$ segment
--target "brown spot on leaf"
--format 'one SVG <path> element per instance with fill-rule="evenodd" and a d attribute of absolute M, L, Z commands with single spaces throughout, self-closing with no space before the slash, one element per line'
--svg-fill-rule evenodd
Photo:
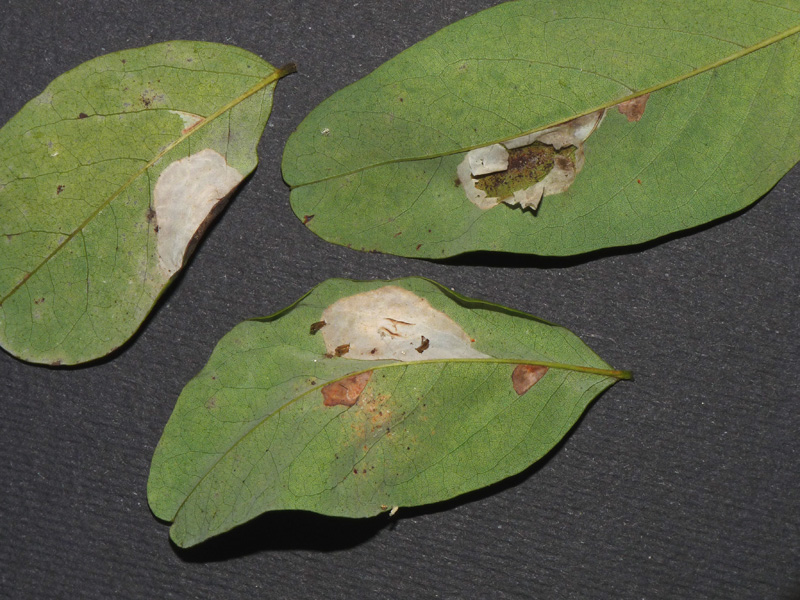
<path fill-rule="evenodd" d="M 78 119 L 84 119 L 88 117 L 89 116 L 85 113 L 81 112 L 78 116 Z"/>
<path fill-rule="evenodd" d="M 57 191 L 56 192 L 58 196 L 65 188 L 65 186 L 63 185 L 58 185 L 57 187 Z"/>
<path fill-rule="evenodd" d="M 34 303 L 37 305 L 38 305 L 45 302 L 45 298 L 43 297 L 35 300 L 34 299 Z"/>
<path fill-rule="evenodd" d="M 152 222 L 156 214 L 152 207 L 149 207 L 146 213 L 146 219 L 148 222 Z"/>
<path fill-rule="evenodd" d="M 313 214 L 309 214 L 311 215 L 305 215 L 303 218 L 303 224 L 307 224 L 309 222 L 313 219 L 315 215 Z"/>
<path fill-rule="evenodd" d="M 322 320 L 312 324 L 310 327 L 309 334 L 314 335 L 327 324 L 326 321 Z"/>
<path fill-rule="evenodd" d="M 372 375 L 372 371 L 367 371 L 327 385 L 322 388 L 323 404 L 329 407 L 341 405 L 349 407 L 355 405 L 367 384 L 370 380 Z"/>
<path fill-rule="evenodd" d="M 539 365 L 518 365 L 514 370 L 512 374 L 512 382 L 515 392 L 520 396 L 524 394 L 540 380 L 547 372 L 549 368 Z"/>
<path fill-rule="evenodd" d="M 421 336 L 421 342 L 420 346 L 416 347 L 415 349 L 418 353 L 422 353 L 429 348 L 430 344 L 430 343 L 429 339 L 423 336 Z"/>
<path fill-rule="evenodd" d="M 454 183 L 455 187 L 459 187 L 461 186 L 461 182 L 460 178 L 456 177 L 454 180 Z"/>
<path fill-rule="evenodd" d="M 644 114 L 647 102 L 650 94 L 648 93 L 624 102 L 619 103 L 617 106 L 618 111 L 627 118 L 628 122 L 635 122 L 640 120 Z"/>
<path fill-rule="evenodd" d="M 350 351 L 350 344 L 343 344 L 338 346 L 334 349 L 334 354 L 336 357 L 340 357 L 346 354 Z"/>

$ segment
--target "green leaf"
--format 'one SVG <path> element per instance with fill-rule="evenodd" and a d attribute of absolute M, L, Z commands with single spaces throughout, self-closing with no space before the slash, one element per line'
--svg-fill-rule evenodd
<path fill-rule="evenodd" d="M 292 186 L 292 208 L 312 231 L 329 241 L 362 250 L 373 250 L 415 257 L 440 258 L 478 249 L 561 256 L 638 243 L 711 221 L 739 210 L 763 196 L 800 158 L 800 128 L 796 125 L 800 92 L 800 8 L 795 0 L 769 3 L 756 0 L 665 1 L 523 0 L 500 5 L 449 26 L 397 56 L 355 84 L 341 90 L 312 111 L 288 141 L 283 158 L 284 179 Z M 585 143 L 585 163 L 568 191 L 545 197 L 537 211 L 492 202 L 493 208 L 481 209 L 469 200 L 457 171 L 467 152 L 509 140 L 606 109 L 605 119 Z M 650 94 L 642 120 L 630 121 L 614 105 Z"/>
<path fill-rule="evenodd" d="M 253 54 L 234 47 L 200 42 L 171 42 L 106 55 L 87 62 L 57 78 L 0 130 L 0 345 L 23 360 L 54 364 L 74 364 L 101 357 L 118 347 L 133 334 L 194 247 L 209 221 L 220 211 L 235 186 L 257 166 L 256 147 L 270 113 L 275 82 L 292 69 L 278 70 Z"/>
<path fill-rule="evenodd" d="M 300 509 L 336 516 L 368 517 L 393 508 L 437 502 L 496 482 L 521 471 L 546 454 L 567 433 L 596 395 L 630 373 L 613 370 L 568 330 L 501 306 L 464 298 L 429 280 L 411 278 L 389 282 L 326 281 L 293 305 L 271 317 L 243 322 L 221 340 L 204 369 L 184 389 L 154 454 L 148 485 L 149 504 L 156 517 L 172 522 L 171 537 L 178 546 L 189 547 L 271 510 Z"/>

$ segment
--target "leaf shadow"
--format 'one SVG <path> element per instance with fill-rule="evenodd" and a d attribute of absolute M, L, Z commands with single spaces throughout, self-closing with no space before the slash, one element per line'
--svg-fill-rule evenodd
<path fill-rule="evenodd" d="M 579 266 L 602 259 L 635 254 L 684 238 L 703 232 L 733 220 L 754 208 L 763 198 L 759 200 L 737 211 L 706 223 L 636 244 L 603 248 L 584 253 L 567 256 L 545 256 L 492 251 L 473 251 L 442 259 L 426 259 L 430 262 L 452 266 L 511 268 L 563 269 Z"/>
<path fill-rule="evenodd" d="M 170 541 L 173 550 L 182 561 L 189 563 L 221 562 L 267 551 L 305 550 L 324 553 L 351 549 L 365 543 L 385 529 L 393 530 L 402 519 L 419 517 L 451 510 L 460 506 L 484 499 L 515 487 L 533 477 L 548 464 L 567 442 L 598 399 L 605 395 L 606 389 L 586 409 L 573 426 L 545 456 L 519 473 L 483 488 L 471 491 L 447 500 L 413 507 L 403 507 L 396 517 L 390 517 L 388 512 L 369 518 L 333 517 L 306 511 L 276 511 L 263 514 L 244 524 L 191 548 L 180 548 Z"/>

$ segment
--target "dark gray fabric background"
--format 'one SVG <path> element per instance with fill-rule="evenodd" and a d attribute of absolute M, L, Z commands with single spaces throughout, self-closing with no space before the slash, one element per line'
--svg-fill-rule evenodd
<path fill-rule="evenodd" d="M 800 382 L 798 294 L 800 168 L 796 168 L 750 210 L 708 227 L 637 248 L 563 260 L 473 254 L 442 264 L 352 251 L 318 240 L 292 214 L 280 172 L 281 152 L 289 134 L 317 103 L 438 29 L 495 2 L 487 0 L 295 1 L 155 1 L 121 2 L 0 0 L 0 122 L 5 122 L 59 74 L 100 54 L 172 39 L 196 39 L 240 45 L 278 65 L 297 60 L 301 71 L 278 85 L 272 117 L 259 148 L 261 162 L 136 337 L 112 360 L 77 369 L 51 369 L 23 364 L 0 351 L 0 596 L 11 598 L 414 598 L 800 598 Z M 183 385 L 203 367 L 218 339 L 242 319 L 274 313 L 328 277 L 385 278 L 425 275 L 468 295 L 518 308 L 571 328 L 611 364 L 636 371 L 636 382 L 619 384 L 599 398 L 564 442 L 546 460 L 506 483 L 444 504 L 358 522 L 301 514 L 267 516 L 187 553 L 170 546 L 167 528 L 148 510 L 145 489 L 151 455 Z"/>

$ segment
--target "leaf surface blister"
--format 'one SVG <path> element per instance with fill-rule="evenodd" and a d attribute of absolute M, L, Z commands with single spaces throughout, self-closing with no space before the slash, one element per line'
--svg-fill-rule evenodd
<path fill-rule="evenodd" d="M 494 482 L 526 468 L 552 448 L 597 394 L 628 374 L 612 369 L 567 330 L 494 305 L 463 299 L 427 280 L 407 279 L 388 283 L 330 280 L 275 317 L 242 323 L 220 341 L 206 367 L 183 391 L 155 453 L 148 485 L 149 504 L 158 517 L 173 522 L 171 536 L 180 546 L 190 546 L 270 510 L 299 509 L 340 516 L 359 517 L 375 515 L 389 507 L 418 505 L 445 499 Z M 401 301 L 388 315 L 417 325 L 423 312 L 440 326 L 443 317 L 470 337 L 466 341 L 481 357 L 427 359 L 441 333 L 434 326 L 426 349 L 422 335 L 409 336 L 405 361 L 360 352 L 371 343 L 350 331 L 349 352 L 338 357 L 329 350 L 342 340 L 324 341 L 321 335 L 333 325 L 341 308 L 359 310 L 369 303 L 380 305 L 382 297 Z M 543 364 L 548 372 L 521 397 L 515 389 L 511 374 L 521 364 Z M 385 326 L 386 310 L 379 310 L 381 321 L 367 315 L 370 330 Z M 326 322 L 317 335 L 310 335 L 309 324 Z M 328 309 L 339 305 L 330 320 Z"/>

